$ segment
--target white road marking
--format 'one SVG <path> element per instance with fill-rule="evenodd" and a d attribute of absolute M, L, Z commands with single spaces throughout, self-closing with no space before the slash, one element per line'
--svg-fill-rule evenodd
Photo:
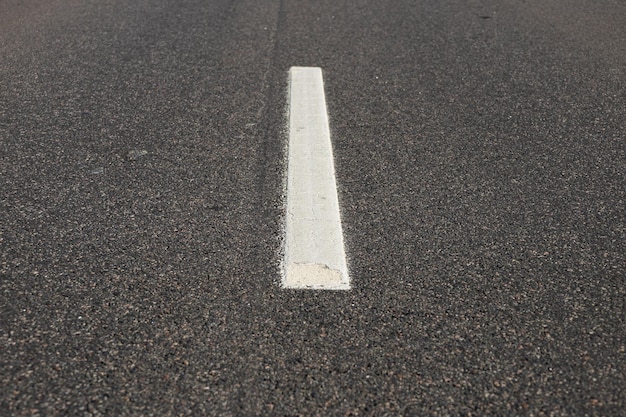
<path fill-rule="evenodd" d="M 289 142 L 288 159 L 286 233 L 284 253 L 282 287 L 287 288 L 310 289 L 344 290 L 351 289 L 345 254 L 336 185 L 335 174 L 321 68 L 310 67 L 291 67 L 290 73 Z"/>

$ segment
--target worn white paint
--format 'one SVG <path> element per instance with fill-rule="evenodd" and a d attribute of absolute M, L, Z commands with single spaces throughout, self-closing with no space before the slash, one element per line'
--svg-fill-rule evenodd
<path fill-rule="evenodd" d="M 342 290 L 351 289 L 344 248 L 332 150 L 321 68 L 307 67 L 291 67 L 290 72 L 289 143 L 288 158 L 286 230 L 283 267 L 283 287 L 288 288 Z"/>

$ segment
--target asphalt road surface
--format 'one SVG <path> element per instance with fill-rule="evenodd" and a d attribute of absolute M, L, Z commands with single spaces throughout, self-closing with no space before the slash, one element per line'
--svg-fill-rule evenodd
<path fill-rule="evenodd" d="M 624 416 L 626 410 L 626 4 L 620 0 L 98 0 L 0 0 L 0 416 L 260 416 Z M 288 70 L 292 66 L 311 66 L 323 69 L 345 241 L 352 287 L 349 291 L 288 290 L 280 288 L 285 199 Z"/>

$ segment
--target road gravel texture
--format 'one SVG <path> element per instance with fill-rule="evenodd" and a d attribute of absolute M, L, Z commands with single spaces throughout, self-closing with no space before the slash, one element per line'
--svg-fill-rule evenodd
<path fill-rule="evenodd" d="M 417 0 L 176 0 L 30 1 L 0 0 L 0 415 L 5 416 L 430 416 L 624 416 L 626 401 L 626 6 L 617 0 L 439 1 Z M 283 290 L 279 287 L 284 205 L 288 70 L 292 65 L 323 68 L 352 290 L 339 292 Z"/>

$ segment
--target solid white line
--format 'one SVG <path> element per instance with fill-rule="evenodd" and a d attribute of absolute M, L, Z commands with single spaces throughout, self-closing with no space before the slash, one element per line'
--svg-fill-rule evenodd
<path fill-rule="evenodd" d="M 321 68 L 291 67 L 290 73 L 289 142 L 288 158 L 286 231 L 283 266 L 283 288 L 343 290 L 351 289 L 345 255 L 332 151 Z"/>

